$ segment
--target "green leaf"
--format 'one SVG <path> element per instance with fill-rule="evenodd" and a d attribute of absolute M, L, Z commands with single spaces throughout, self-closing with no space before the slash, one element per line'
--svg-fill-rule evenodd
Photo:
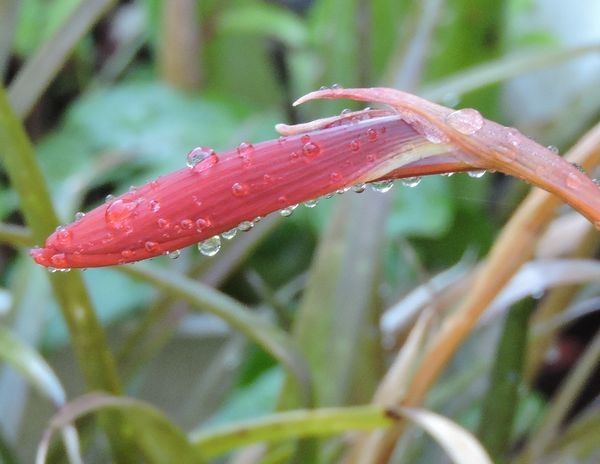
<path fill-rule="evenodd" d="M 39 446 L 36 462 L 40 464 L 45 462 L 47 451 L 56 430 L 88 414 L 98 412 L 103 409 L 110 409 L 122 412 L 128 419 L 128 423 L 144 456 L 152 462 L 192 464 L 204 462 L 201 458 L 197 456 L 183 432 L 159 411 L 149 404 L 136 399 L 125 397 L 116 397 L 99 393 L 92 393 L 80 397 L 68 403 L 52 418 Z M 129 456 L 129 459 L 136 461 L 138 457 Z"/>

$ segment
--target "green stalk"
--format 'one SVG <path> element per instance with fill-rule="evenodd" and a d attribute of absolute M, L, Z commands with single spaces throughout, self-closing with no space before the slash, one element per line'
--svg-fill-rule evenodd
<path fill-rule="evenodd" d="M 517 407 L 519 386 L 522 382 L 528 330 L 528 322 L 534 305 L 530 298 L 516 304 L 507 315 L 502 335 L 498 343 L 497 352 L 494 365 L 490 374 L 490 384 L 483 404 L 478 436 L 484 446 L 497 463 L 503 461 L 506 453 L 510 447 L 510 441 Z"/>
<path fill-rule="evenodd" d="M 106 391 L 115 395 L 121 392 L 114 361 L 108 349 L 104 332 L 97 319 L 80 273 L 75 271 L 70 273 L 59 273 L 49 274 L 50 282 L 70 332 L 72 342 L 79 365 L 89 389 Z M 20 200 L 21 209 L 35 242 L 40 243 L 58 226 L 58 219 L 31 144 L 20 121 L 15 115 L 9 103 L 4 89 L 0 87 L 0 159 Z M 120 453 L 124 452 L 120 438 L 124 425 L 115 414 L 107 417 L 106 430 L 115 452 Z"/>
<path fill-rule="evenodd" d="M 301 410 L 279 413 L 263 418 L 236 424 L 193 434 L 191 439 L 194 447 L 206 458 L 212 458 L 231 450 L 253 443 L 266 442 L 273 442 L 306 437 L 329 436 L 350 430 L 370 430 L 391 425 L 393 421 L 380 406 L 358 406 L 342 408 L 327 408 L 312 410 Z"/>

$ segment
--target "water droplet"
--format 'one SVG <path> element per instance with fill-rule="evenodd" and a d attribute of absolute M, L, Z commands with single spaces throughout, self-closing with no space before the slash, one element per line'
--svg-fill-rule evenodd
<path fill-rule="evenodd" d="M 326 86 L 322 86 L 318 89 L 322 91 L 325 90 L 329 90 L 329 87 Z"/>
<path fill-rule="evenodd" d="M 184 219 L 180 221 L 180 227 L 184 230 L 191 230 L 194 226 L 194 221 L 193 221 L 190 219 Z"/>
<path fill-rule="evenodd" d="M 251 154 L 254 150 L 254 146 L 251 143 L 247 142 L 242 142 L 237 148 L 236 150 L 239 155 L 247 155 Z"/>
<path fill-rule="evenodd" d="M 337 184 L 343 181 L 343 177 L 339 172 L 335 171 L 333 172 L 331 172 L 329 177 L 332 184 Z"/>
<path fill-rule="evenodd" d="M 216 153 L 213 148 L 200 146 L 193 149 L 187 154 L 186 159 L 186 163 L 189 168 L 193 168 L 206 159 L 217 154 Z"/>
<path fill-rule="evenodd" d="M 134 253 L 132 250 L 128 249 L 121 251 L 121 257 L 126 260 L 132 259 L 134 255 Z"/>
<path fill-rule="evenodd" d="M 160 251 L 160 246 L 157 242 L 151 241 L 147 241 L 144 243 L 144 247 L 148 252 L 152 253 L 156 253 Z"/>
<path fill-rule="evenodd" d="M 409 177 L 401 180 L 402 184 L 405 186 L 413 188 L 419 185 L 421 181 L 421 177 Z"/>
<path fill-rule="evenodd" d="M 159 218 L 157 221 L 157 226 L 158 224 L 159 229 L 165 229 L 170 227 L 170 222 L 163 218 Z"/>
<path fill-rule="evenodd" d="M 371 189 L 376 192 L 383 193 L 390 191 L 394 184 L 392 180 L 383 180 L 385 181 L 380 181 L 371 183 Z"/>
<path fill-rule="evenodd" d="M 311 139 L 310 135 L 306 134 L 301 136 L 300 140 L 302 144 L 305 144 L 311 141 Z"/>
<path fill-rule="evenodd" d="M 343 89 L 343 86 L 337 83 L 334 83 L 331 87 L 331 89 Z"/>
<path fill-rule="evenodd" d="M 553 145 L 548 145 L 546 148 L 553 153 L 558 155 L 559 153 L 559 148 Z"/>
<path fill-rule="evenodd" d="M 116 230 L 123 230 L 127 232 L 132 232 L 131 224 L 131 220 L 138 203 L 131 201 L 127 201 L 123 199 L 117 199 L 108 206 L 105 212 L 105 220 L 108 226 Z"/>
<path fill-rule="evenodd" d="M 315 143 L 311 142 L 306 142 L 303 146 L 302 150 L 305 157 L 309 158 L 313 158 L 319 155 L 321 151 L 319 146 Z"/>
<path fill-rule="evenodd" d="M 254 223 L 255 224 L 261 221 L 263 218 L 262 216 L 259 216 L 255 217 L 253 221 Z"/>
<path fill-rule="evenodd" d="M 350 141 L 350 149 L 355 152 L 360 150 L 360 141 L 357 139 Z"/>
<path fill-rule="evenodd" d="M 378 136 L 377 132 L 375 129 L 371 128 L 367 130 L 367 136 L 368 140 L 373 142 L 377 140 Z"/>
<path fill-rule="evenodd" d="M 348 108 L 346 108 L 342 110 L 340 114 L 343 116 L 352 113 L 352 110 Z"/>
<path fill-rule="evenodd" d="M 242 232 L 246 232 L 250 230 L 254 227 L 254 223 L 251 221 L 243 221 L 237 226 L 238 230 Z"/>
<path fill-rule="evenodd" d="M 197 232 L 203 232 L 203 231 L 211 226 L 211 222 L 209 219 L 203 218 L 198 218 L 195 222 L 195 227 Z"/>
<path fill-rule="evenodd" d="M 357 184 L 353 186 L 352 185 L 352 190 L 356 193 L 363 193 L 366 189 L 366 184 L 364 183 L 360 183 L 362 184 Z"/>
<path fill-rule="evenodd" d="M 115 196 L 111 194 L 108 194 L 105 198 L 105 202 L 112 202 L 115 198 Z"/>
<path fill-rule="evenodd" d="M 454 175 L 454 172 L 448 172 L 446 173 L 442 173 L 441 175 L 446 177 L 450 177 Z"/>
<path fill-rule="evenodd" d="M 226 240 L 230 240 L 234 238 L 237 234 L 238 230 L 237 228 L 233 228 L 229 230 L 222 233 L 221 236 Z"/>
<path fill-rule="evenodd" d="M 423 130 L 424 135 L 427 140 L 432 143 L 437 144 L 441 143 L 446 142 L 447 138 L 445 134 L 436 128 L 431 127 L 427 126 Z"/>
<path fill-rule="evenodd" d="M 292 215 L 293 211 L 297 208 L 298 205 L 297 204 L 295 205 L 291 205 L 287 207 L 280 210 L 280 215 L 284 217 L 288 217 Z"/>
<path fill-rule="evenodd" d="M 446 117 L 446 122 L 452 127 L 459 132 L 466 135 L 471 135 L 483 128 L 484 120 L 481 114 L 476 110 L 472 108 L 466 108 L 459 110 L 453 112 Z"/>
<path fill-rule="evenodd" d="M 295 162 L 299 160 L 300 156 L 299 156 L 298 152 L 294 151 L 290 153 L 289 157 L 291 162 Z"/>
<path fill-rule="evenodd" d="M 366 160 L 369 162 L 374 162 L 376 159 L 375 155 L 370 154 L 366 156 Z"/>
<path fill-rule="evenodd" d="M 170 251 L 166 252 L 166 254 L 169 258 L 174 259 L 180 258 L 179 257 L 181 253 L 180 250 L 172 250 L 174 251 Z"/>
<path fill-rule="evenodd" d="M 279 145 L 283 145 L 282 146 L 287 142 L 287 138 L 283 136 L 280 136 L 278 139 L 278 140 Z"/>
<path fill-rule="evenodd" d="M 486 170 L 477 170 L 475 171 L 468 171 L 469 178 L 470 177 L 475 178 L 479 178 L 483 177 L 486 173 Z"/>
<path fill-rule="evenodd" d="M 52 255 L 50 259 L 52 266 L 58 268 L 65 268 L 68 264 L 65 253 L 58 253 L 53 255 Z"/>
<path fill-rule="evenodd" d="M 157 200 L 151 200 L 149 203 L 150 209 L 153 213 L 157 213 L 160 209 L 161 205 L 160 204 Z"/>
<path fill-rule="evenodd" d="M 56 229 L 56 237 L 59 243 L 63 244 L 64 245 L 71 243 L 72 239 L 72 233 L 66 227 L 62 226 L 58 226 Z"/>
<path fill-rule="evenodd" d="M 566 186 L 570 188 L 571 189 L 578 189 L 581 187 L 582 183 L 581 178 L 577 175 L 574 173 L 569 173 L 566 177 L 565 182 Z"/>
<path fill-rule="evenodd" d="M 219 251 L 221 247 L 221 240 L 219 235 L 216 235 L 199 243 L 198 244 L 198 249 L 203 255 L 211 257 L 216 255 Z"/>
<path fill-rule="evenodd" d="M 250 192 L 250 188 L 248 184 L 236 182 L 232 185 L 231 190 L 233 195 L 237 197 L 241 197 L 245 196 Z"/>
<path fill-rule="evenodd" d="M 81 220 L 84 216 L 85 218 L 85 213 L 81 212 L 77 212 L 75 215 L 75 219 L 76 221 Z"/>
<path fill-rule="evenodd" d="M 308 200 L 303 203 L 304 206 L 308 208 L 313 208 L 317 206 L 318 204 L 318 198 L 316 198 L 314 199 Z"/>

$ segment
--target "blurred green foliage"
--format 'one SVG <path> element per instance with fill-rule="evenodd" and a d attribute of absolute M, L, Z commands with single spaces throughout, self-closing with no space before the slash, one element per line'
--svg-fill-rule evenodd
<path fill-rule="evenodd" d="M 531 11 L 533 1 L 406 0 L 182 1 L 139 0 L 115 3 L 84 36 L 25 122 L 57 212 L 63 222 L 103 201 L 105 197 L 185 166 L 185 153 L 198 144 L 225 150 L 243 141 L 253 142 L 276 137 L 273 126 L 277 122 L 295 123 L 338 113 L 345 106 L 339 102 L 319 102 L 291 110 L 293 99 L 323 85 L 364 86 L 395 85 L 409 75 L 413 91 L 474 66 L 535 45 L 561 44 L 551 28 L 516 31 L 515 24 Z M 184 250 L 180 259 L 156 258 L 154 265 L 215 285 L 291 335 L 302 354 L 357 346 L 373 347 L 349 359 L 350 374 L 328 360 L 308 367 L 318 369 L 316 391 L 335 391 L 334 383 L 349 394 L 339 401 L 349 403 L 371 396 L 394 352 L 379 346 L 379 314 L 435 274 L 456 264 L 468 252 L 483 257 L 524 192 L 517 182 L 491 173 L 479 180 L 464 175 L 427 177 L 414 189 L 397 184 L 390 194 L 389 210 L 381 224 L 358 224 L 356 233 L 336 233 L 330 222 L 343 207 L 341 198 L 322 199 L 317 208 L 298 210 L 271 230 L 255 231 L 259 242 L 239 248 L 232 242 L 210 264 L 192 250 Z M 188 429 L 265 415 L 287 404 L 279 396 L 286 381 L 280 364 L 251 341 L 223 366 L 211 365 L 210 359 L 232 335 L 208 317 L 201 319 L 176 297 L 111 268 L 85 271 L 85 284 L 113 352 L 119 352 L 137 329 L 147 344 L 150 362 L 123 350 L 130 364 L 141 363 L 132 378 L 124 378 L 124 390 L 164 409 L 173 420 Z M 27 261 L 26 251 L 8 244 L 0 250 L 0 282 L 13 299 L 0 316 L 5 327 L 44 354 L 71 399 L 85 392 L 68 344 L 71 337 L 57 303 Z M 24 0 L 19 2 L 8 70 L 3 80 L 9 91 L 11 80 L 42 45 L 49 42 L 77 7 L 85 7 L 86 0 Z M 0 462 L 29 462 L 48 417 L 36 417 L 37 397 L 26 394 L 19 402 L 0 402 Z M 484 391 L 460 387 L 460 370 L 485 383 L 489 368 L 478 369 L 479 356 L 493 360 L 492 343 L 479 339 L 472 354 L 464 351 L 439 386 L 458 385 L 445 393 L 454 407 L 448 414 L 475 431 L 485 399 Z M 515 431 L 502 431 L 511 438 L 500 446 L 503 455 L 537 425 L 531 418 L 546 406 L 524 381 L 521 391 L 513 390 Z M 477 107 L 487 117 L 511 124 L 515 116 L 502 107 L 503 87 L 495 84 L 463 95 L 450 95 L 441 104 Z M 166 77 L 164 55 L 175 54 L 188 66 L 198 67 L 201 78 L 196 88 L 180 88 Z M 3 168 L 0 179 L 0 218 L 7 223 L 22 224 L 21 204 Z M 299 335 L 298 321 L 311 311 L 305 295 L 328 306 L 310 314 L 321 323 L 334 316 L 327 336 Z M 414 462 L 441 462 L 429 443 L 419 438 L 404 449 Z M 317 462 L 327 462 L 338 442 L 332 441 L 320 447 L 301 446 Z M 81 432 L 92 451 L 85 462 L 107 462 L 106 447 L 90 442 L 90 428 Z M 0 391 L 13 392 L 27 387 L 6 368 L 0 376 Z M 305 289 L 307 276 L 318 269 L 332 269 L 331 281 Z M 373 227 L 384 231 L 366 256 L 353 262 Z M 359 295 L 364 298 L 364 311 L 346 314 L 342 296 Z M 185 378 L 165 378 L 159 366 L 163 363 L 184 365 Z M 341 274 L 358 275 L 370 266 L 372 272 L 349 288 Z M 580 134 L 589 124 L 589 113 L 571 115 Z M 217 402 L 204 404 L 207 386 L 223 390 Z M 342 246 L 347 260 L 334 264 L 336 246 Z M 154 448 L 146 458 L 148 462 L 166 462 Z M 51 453 L 52 462 L 65 462 L 60 446 Z M 168 26 L 167 14 L 179 15 L 179 27 Z M 183 413 L 190 404 L 200 412 L 192 420 Z M 181 16 L 182 4 L 195 11 L 193 17 Z M 331 249 L 315 253 L 325 236 Z M 500 347 L 511 343 L 510 333 L 504 334 Z M 260 289 L 250 276 L 254 271 L 262 281 Z M 527 121 L 534 129 L 549 121 Z M 217 373 L 215 378 L 203 378 L 205 372 Z M 15 441 L 20 432 L 29 441 Z M 494 435 L 493 425 L 484 432 Z"/>

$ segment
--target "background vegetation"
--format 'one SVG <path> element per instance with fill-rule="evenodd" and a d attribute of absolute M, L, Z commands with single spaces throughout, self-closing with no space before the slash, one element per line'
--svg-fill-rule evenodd
<path fill-rule="evenodd" d="M 543 143 L 564 151 L 583 140 L 569 155 L 593 176 L 600 157 L 600 130 L 592 127 L 600 114 L 600 10 L 595 0 L 569 2 L 533 0 L 270 0 L 137 0 L 0 0 L 0 151 L 0 356 L 0 461 L 9 463 L 32 462 L 43 434 L 58 428 L 64 440 L 51 441 L 48 462 L 92 462 L 293 462 L 446 462 L 449 454 L 460 462 L 481 462 L 465 447 L 456 447 L 461 426 L 471 431 L 495 462 L 598 462 L 600 456 L 599 290 L 598 235 L 587 222 L 551 197 L 503 175 L 430 177 L 413 189 L 399 184 L 387 194 L 347 192 L 281 219 L 277 213 L 228 243 L 215 258 L 202 257 L 195 249 L 182 250 L 178 259 L 163 258 L 131 266 L 52 274 L 33 263 L 26 252 L 54 229 L 114 194 L 185 165 L 185 154 L 197 144 L 222 149 L 275 137 L 275 122 L 299 122 L 340 112 L 340 102 L 323 102 L 291 108 L 292 100 L 323 85 L 388 86 L 409 90 L 452 107 L 474 106 L 489 118 L 516 127 Z M 452 420 L 447 429 L 418 409 L 401 409 L 404 405 L 432 410 Z M 379 433 L 345 434 L 345 430 L 379 428 Z M 424 434 L 418 424 L 438 439 L 445 451 Z M 271 446 L 239 447 L 267 440 Z M 293 408 L 299 413 L 273 415 Z"/>

